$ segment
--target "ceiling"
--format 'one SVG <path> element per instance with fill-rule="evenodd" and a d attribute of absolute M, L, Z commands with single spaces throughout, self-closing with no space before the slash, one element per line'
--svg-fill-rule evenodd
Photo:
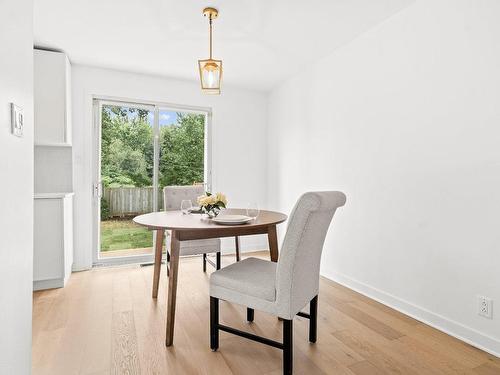
<path fill-rule="evenodd" d="M 215 0 L 35 0 L 34 29 L 36 46 L 46 47 L 65 51 L 73 63 L 186 79 L 197 80 L 197 59 L 208 57 L 208 23 L 201 13 L 204 6 L 215 6 L 220 10 L 219 18 L 214 21 L 214 58 L 222 58 L 224 66 L 224 84 L 265 91 L 269 90 L 309 62 L 319 59 L 410 4 L 413 0 Z"/>

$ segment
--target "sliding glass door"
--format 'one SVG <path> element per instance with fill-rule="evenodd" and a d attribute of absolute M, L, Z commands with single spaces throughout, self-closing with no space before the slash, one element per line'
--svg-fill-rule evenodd
<path fill-rule="evenodd" d="M 137 103 L 113 100 L 94 99 L 95 123 L 95 163 L 94 206 L 95 212 L 94 263 L 122 263 L 151 261 L 154 247 L 153 233 L 133 223 L 133 217 L 140 214 L 163 210 L 163 190 L 164 186 L 202 184 L 207 185 L 210 181 L 210 163 L 208 137 L 210 112 L 205 109 L 172 106 L 153 103 Z"/>

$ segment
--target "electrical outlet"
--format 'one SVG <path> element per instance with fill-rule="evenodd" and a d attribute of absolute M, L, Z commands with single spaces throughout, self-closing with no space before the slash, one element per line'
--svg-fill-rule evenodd
<path fill-rule="evenodd" d="M 493 303 L 492 299 L 484 296 L 477 296 L 478 300 L 478 314 L 489 319 L 493 319 Z"/>

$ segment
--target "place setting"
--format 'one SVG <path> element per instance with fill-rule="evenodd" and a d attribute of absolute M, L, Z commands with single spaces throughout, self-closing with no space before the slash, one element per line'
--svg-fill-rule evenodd
<path fill-rule="evenodd" d="M 214 194 L 209 192 L 206 192 L 197 198 L 197 206 L 194 207 L 191 200 L 182 200 L 181 205 L 181 211 L 183 215 L 194 214 L 201 215 L 200 220 L 209 220 L 215 224 L 224 225 L 241 225 L 249 223 L 256 220 L 260 212 L 257 202 L 248 203 L 246 209 L 233 209 L 227 208 L 228 201 L 225 195 L 219 192 Z M 237 212 L 243 212 L 245 213 L 234 213 Z"/>

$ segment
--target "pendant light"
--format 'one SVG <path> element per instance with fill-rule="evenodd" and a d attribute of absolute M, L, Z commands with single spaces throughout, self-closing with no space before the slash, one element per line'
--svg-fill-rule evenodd
<path fill-rule="evenodd" d="M 222 60 L 216 60 L 212 58 L 212 20 L 218 17 L 218 10 L 212 7 L 208 7 L 203 10 L 203 15 L 209 19 L 209 48 L 210 54 L 209 59 L 202 60 L 198 60 L 201 88 L 204 93 L 219 95 L 221 92 L 222 68 Z"/>

